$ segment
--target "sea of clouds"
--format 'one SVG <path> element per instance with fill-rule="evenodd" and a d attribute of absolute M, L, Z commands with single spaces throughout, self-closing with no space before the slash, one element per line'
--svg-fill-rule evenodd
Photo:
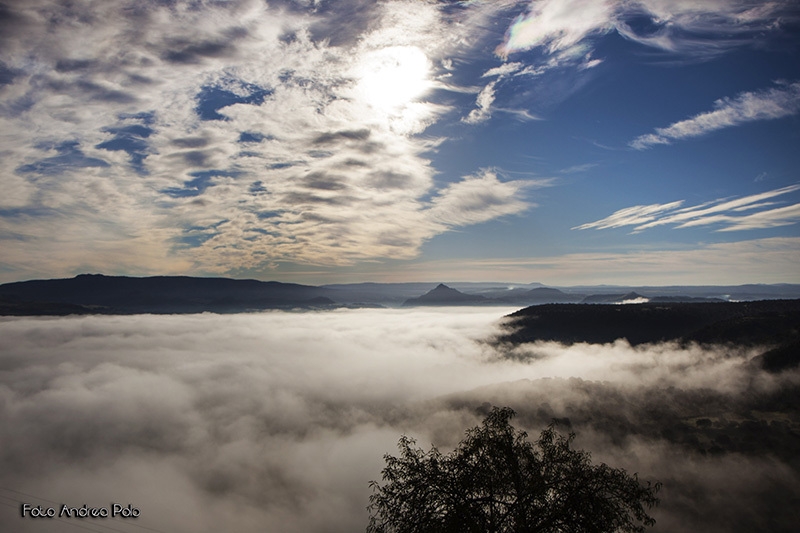
<path fill-rule="evenodd" d="M 738 527 L 779 530 L 794 516 L 785 509 L 800 497 L 798 468 L 769 454 L 693 454 L 652 430 L 664 418 L 700 416 L 702 409 L 723 410 L 743 399 L 798 387 L 798 372 L 769 375 L 749 362 L 759 351 L 664 344 L 631 348 L 625 341 L 602 345 L 544 343 L 513 348 L 491 343 L 509 309 L 463 308 L 423 310 L 386 309 L 238 314 L 103 316 L 0 319 L 0 530 L 26 532 L 68 531 L 247 532 L 356 532 L 366 528 L 370 480 L 379 480 L 384 454 L 394 453 L 400 434 L 411 435 L 425 450 L 433 443 L 445 452 L 457 444 L 466 429 L 479 423 L 491 405 L 508 405 L 519 413 L 514 423 L 534 437 L 553 418 L 572 416 L 577 446 L 591 451 L 594 459 L 664 483 L 661 507 L 655 511 L 658 531 L 730 531 Z M 19 505 L 109 507 L 114 502 L 140 509 L 139 519 L 21 519 Z"/>

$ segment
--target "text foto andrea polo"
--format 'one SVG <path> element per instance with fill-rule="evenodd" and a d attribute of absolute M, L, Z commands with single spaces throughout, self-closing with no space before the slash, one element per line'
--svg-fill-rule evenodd
<path fill-rule="evenodd" d="M 140 510 L 130 504 L 126 506 L 117 503 L 113 503 L 108 507 L 90 507 L 85 504 L 79 507 L 73 507 L 63 504 L 59 507 L 43 507 L 39 505 L 33 506 L 27 503 L 22 503 L 20 507 L 22 517 L 39 518 L 106 518 L 110 517 L 127 518 L 137 518 L 140 514 Z"/>

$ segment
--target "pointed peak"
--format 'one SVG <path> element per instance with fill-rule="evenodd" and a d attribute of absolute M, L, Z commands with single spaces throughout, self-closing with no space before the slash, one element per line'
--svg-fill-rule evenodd
<path fill-rule="evenodd" d="M 403 305 L 444 305 L 463 304 L 475 302 L 484 302 L 487 300 L 483 296 L 466 294 L 440 283 L 438 286 L 419 297 L 407 300 Z"/>

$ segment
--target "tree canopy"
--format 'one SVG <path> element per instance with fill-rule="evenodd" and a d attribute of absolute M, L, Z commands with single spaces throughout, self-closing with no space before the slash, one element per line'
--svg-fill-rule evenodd
<path fill-rule="evenodd" d="M 382 472 L 383 484 L 371 481 L 373 492 L 370 498 L 368 533 L 444 533 L 623 532 L 641 532 L 656 522 L 645 511 L 659 504 L 655 496 L 661 484 L 641 483 L 636 476 L 604 464 L 594 465 L 588 452 L 572 449 L 573 432 L 563 437 L 552 424 L 543 431 L 535 444 L 528 441 L 526 432 L 517 430 L 509 423 L 515 413 L 512 409 L 495 407 L 480 426 L 470 429 L 453 452 L 444 455 L 434 446 L 428 452 L 416 447 L 413 439 L 402 435 L 398 444 L 400 456 L 385 455 L 386 466 Z"/>

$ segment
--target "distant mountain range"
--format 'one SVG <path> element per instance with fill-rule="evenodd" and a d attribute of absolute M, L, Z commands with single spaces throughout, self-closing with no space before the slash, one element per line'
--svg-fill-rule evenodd
<path fill-rule="evenodd" d="M 438 286 L 421 296 L 408 299 L 402 305 L 407 307 L 416 306 L 490 305 L 540 305 L 554 303 L 575 303 L 598 304 L 690 302 L 723 302 L 729 300 L 713 296 L 665 295 L 645 296 L 634 291 L 593 294 L 567 293 L 555 288 L 541 287 L 530 289 L 486 290 L 478 294 L 464 293 L 440 283 Z M 785 297 L 800 297 L 800 291 L 784 291 Z M 698 292 L 696 288 L 685 287 L 686 292 Z M 753 298 L 756 299 L 782 299 L 774 297 L 774 293 L 769 293 L 770 298 Z M 704 287 L 701 294 L 707 294 L 709 289 Z"/>
<path fill-rule="evenodd" d="M 313 286 L 271 281 L 244 280 L 177 276 L 133 277 L 84 274 L 68 279 L 35 280 L 0 284 L 0 315 L 57 315 L 80 314 L 185 313 L 210 312 L 225 313 L 280 309 L 327 309 L 342 307 L 491 305 L 498 306 L 524 306 L 557 303 L 594 303 L 598 304 L 725 301 L 800 298 L 800 285 L 748 285 L 736 287 L 610 287 L 606 286 L 571 288 L 545 287 L 538 283 L 524 284 L 482 283 L 368 283 Z"/>

